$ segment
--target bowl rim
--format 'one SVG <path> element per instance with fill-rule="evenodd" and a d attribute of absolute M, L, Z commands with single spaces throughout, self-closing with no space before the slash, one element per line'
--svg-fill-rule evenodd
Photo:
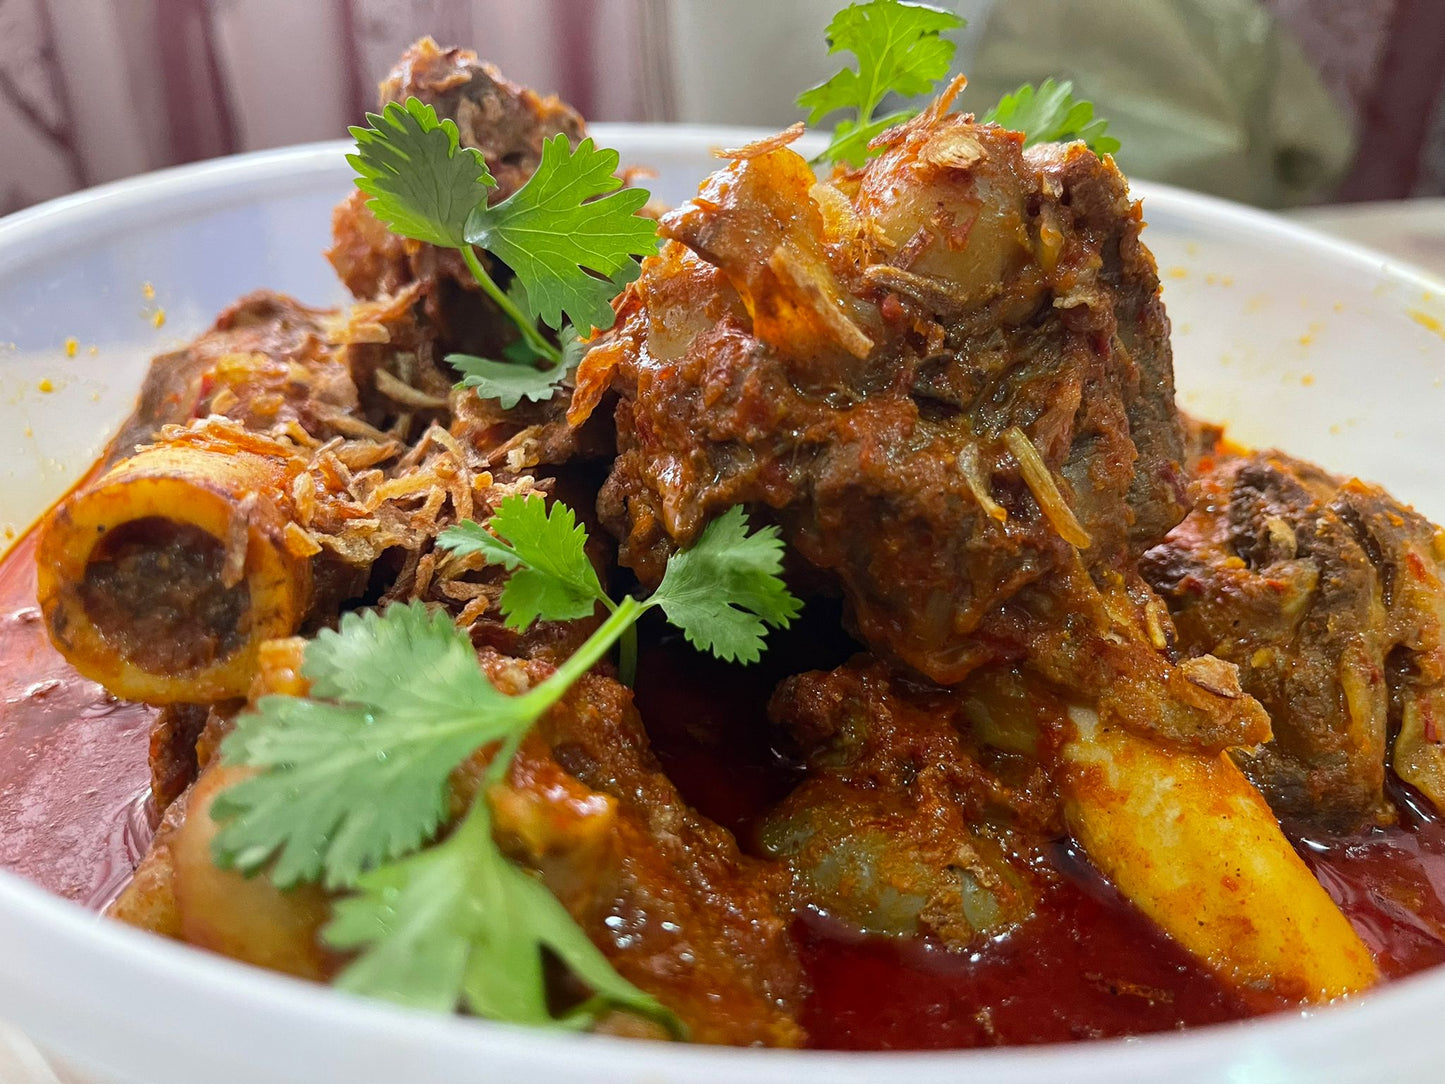
<path fill-rule="evenodd" d="M 0 217 L 0 274 L 31 257 L 57 238 L 105 236 L 172 213 L 166 199 L 204 191 L 211 196 L 207 206 L 223 205 L 228 198 L 245 198 L 256 185 L 266 185 L 274 195 L 308 187 L 314 177 L 338 172 L 340 160 L 355 146 L 348 140 L 327 140 L 240 153 L 155 170 L 62 195 Z M 1445 276 L 1263 209 L 1162 182 L 1130 178 L 1130 193 L 1144 201 L 1146 228 L 1151 203 L 1221 228 L 1259 231 L 1407 281 L 1429 291 L 1445 291 Z M 718 147 L 740 146 L 775 133 L 771 128 L 717 125 L 603 122 L 589 125 L 588 132 L 604 146 L 654 136 L 671 152 L 694 153 L 704 158 Z M 801 149 L 822 145 L 821 138 L 810 132 L 796 144 Z"/>
<path fill-rule="evenodd" d="M 1349 1003 L 1141 1037 L 1004 1048 L 929 1052 L 850 1052 L 758 1050 L 671 1045 L 536 1030 L 399 1008 L 245 965 L 115 923 L 0 869 L 0 974 L 27 977 L 24 993 L 11 980 L 0 984 L 0 1013 L 60 1050 L 81 1052 L 73 1034 L 92 1029 L 100 1066 L 135 1028 L 115 1020 L 112 1005 L 97 1000 L 95 989 L 124 978 L 138 990 L 161 991 L 206 1031 L 181 1031 L 175 1018 L 150 1023 L 153 1041 L 180 1044 L 198 1057 L 215 1050 L 217 1026 L 235 1050 L 249 1053 L 246 1028 L 323 1052 L 341 1043 L 354 1049 L 361 1067 L 385 1065 L 400 1050 L 422 1059 L 407 1065 L 458 1079 L 461 1066 L 481 1066 L 487 1076 L 502 1063 L 592 1079 L 602 1070 L 631 1078 L 728 1079 L 848 1082 L 873 1079 L 880 1072 L 909 1072 L 920 1080 L 949 1079 L 966 1069 L 1002 1082 L 1066 1074 L 1066 1080 L 1106 1080 L 1128 1073 L 1185 1077 L 1202 1064 L 1335 1067 L 1409 1029 L 1431 1035 L 1435 1006 L 1445 1001 L 1445 967 L 1402 979 Z M 173 201 L 189 196 L 210 208 L 241 200 L 310 188 L 322 176 L 339 175 L 347 141 L 338 140 L 260 151 L 164 169 L 70 194 L 0 218 L 0 273 L 16 268 L 57 243 L 138 226 L 173 213 Z M 1404 262 L 1257 209 L 1162 184 L 1139 181 L 1130 187 L 1150 207 L 1224 231 L 1247 231 L 1427 291 L 1445 294 L 1445 280 Z M 595 124 L 589 130 L 606 144 L 647 141 L 673 152 L 704 154 L 714 147 L 747 143 L 770 129 L 684 125 Z M 45 1015 L 58 1009 L 75 1029 L 57 1030 Z"/>

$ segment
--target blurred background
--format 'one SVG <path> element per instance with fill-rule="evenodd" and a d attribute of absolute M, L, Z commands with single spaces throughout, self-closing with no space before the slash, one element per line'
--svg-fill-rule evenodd
<path fill-rule="evenodd" d="M 423 34 L 473 48 L 513 79 L 560 95 L 592 120 L 702 122 L 783 126 L 799 118 L 794 96 L 842 64 L 827 54 L 822 31 L 841 0 L 0 0 L 0 213 L 117 177 L 222 154 L 340 136 L 375 100 L 375 85 L 410 41 Z M 934 0 L 966 17 L 955 64 L 971 78 L 960 105 L 982 111 L 1018 84 L 1051 75 L 1073 79 L 1124 143 L 1118 159 L 1127 172 L 1270 207 L 1445 194 L 1445 0 Z"/>

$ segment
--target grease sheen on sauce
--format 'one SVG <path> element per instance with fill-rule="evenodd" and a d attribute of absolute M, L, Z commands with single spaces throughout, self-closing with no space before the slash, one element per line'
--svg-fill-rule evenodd
<path fill-rule="evenodd" d="M 50 645 L 37 603 L 33 532 L 0 559 L 0 826 L 0 865 L 68 898 L 92 907 L 104 906 L 121 890 L 150 841 L 151 830 L 145 808 L 149 792 L 147 749 L 154 708 L 117 700 L 97 684 L 80 677 Z"/>
<path fill-rule="evenodd" d="M 927 940 L 860 937 L 825 915 L 807 913 L 794 922 L 793 935 L 814 991 L 802 1014 L 815 1046 L 839 1049 L 920 1049 L 1048 1042 L 1151 1032 L 1235 1019 L 1261 1010 L 1223 988 L 1126 902 L 1065 844 L 1053 856 L 1065 878 L 1041 900 L 1039 914 L 1018 930 L 971 953 L 955 953 Z M 147 743 L 155 709 L 118 701 L 75 673 L 49 644 L 36 606 L 33 535 L 0 560 L 0 822 L 0 865 L 73 900 L 99 909 L 119 892 L 149 841 Z M 787 673 L 839 664 L 854 649 L 839 631 L 837 615 L 818 605 L 809 619 L 775 640 L 763 663 L 743 670 L 704 659 L 680 644 L 645 636 L 636 696 L 662 763 L 689 801 L 750 843 L 753 823 L 797 781 L 797 768 L 775 747 L 764 709 L 774 684 Z M 1445 961 L 1445 827 L 1404 790 L 1394 795 L 1403 812 L 1400 825 L 1343 840 L 1296 839 L 1297 847 L 1379 958 L 1384 974 L 1395 978 Z"/>

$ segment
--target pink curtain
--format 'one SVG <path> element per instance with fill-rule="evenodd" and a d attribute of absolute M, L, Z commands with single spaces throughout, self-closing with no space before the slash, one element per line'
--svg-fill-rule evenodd
<path fill-rule="evenodd" d="M 1336 195 L 1341 201 L 1445 194 L 1445 34 L 1445 4 L 1437 0 L 1351 0 L 1325 3 L 1320 0 L 1266 0 L 1266 5 L 1291 28 L 1327 84 L 1355 118 L 1361 139 L 1353 168 Z"/>
<path fill-rule="evenodd" d="M 593 118 L 661 120 L 670 116 L 670 85 L 655 37 L 662 26 L 662 0 L 233 0 L 0 0 L 0 214 L 77 188 L 168 165 L 239 151 L 339 136 L 375 103 L 375 86 L 408 43 L 426 32 L 445 42 L 471 44 L 515 79 L 561 94 Z"/>
<path fill-rule="evenodd" d="M 560 94 L 593 120 L 720 119 L 780 123 L 762 96 L 786 75 L 798 87 L 810 81 L 813 50 L 792 50 L 789 41 L 815 38 L 835 0 L 725 0 L 729 18 L 720 22 L 710 0 L 0 0 L 0 214 L 73 189 L 163 166 L 231 152 L 339 136 L 374 102 L 374 86 L 407 43 L 423 33 L 475 48 L 516 80 Z M 1438 0 L 1261 0 L 1293 33 L 1349 115 L 1357 119 L 1361 148 L 1339 197 L 1357 199 L 1445 193 L 1445 4 Z M 701 38 L 703 24 L 735 34 L 730 43 Z M 706 85 L 714 108 L 701 110 L 688 91 Z M 958 0 L 960 10 L 987 12 L 989 0 Z M 738 54 L 751 41 L 758 56 Z M 791 57 L 777 64 L 779 46 Z"/>

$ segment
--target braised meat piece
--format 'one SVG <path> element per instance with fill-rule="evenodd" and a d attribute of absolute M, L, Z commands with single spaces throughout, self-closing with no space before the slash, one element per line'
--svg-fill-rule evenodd
<path fill-rule="evenodd" d="M 284 294 L 260 289 L 234 302 L 219 315 L 212 327 L 182 348 L 153 359 L 134 410 L 108 448 L 105 463 L 111 465 L 156 439 L 161 427 L 221 414 L 248 430 L 322 442 L 337 437 L 382 441 L 419 435 L 431 421 L 444 417 L 455 376 L 442 370 L 432 337 L 417 310 L 420 290 L 414 286 L 375 301 L 359 303 L 344 311 L 311 308 Z"/>
<path fill-rule="evenodd" d="M 561 132 L 574 144 L 585 135 L 581 115 L 555 96 L 544 96 L 505 78 L 495 66 L 479 59 L 471 50 L 456 48 L 443 49 L 427 36 L 410 46 L 378 88 L 381 106 L 415 97 L 433 106 L 439 116 L 456 122 L 461 144 L 481 151 L 498 183 L 490 198 L 493 203 L 507 197 L 530 177 L 540 160 L 544 140 Z"/>
<path fill-rule="evenodd" d="M 1180 658 L 1172 648 L 1176 636 L 1166 606 L 1135 571 L 1096 570 L 1092 575 L 1076 563 L 1044 584 L 1031 584 L 990 620 L 975 649 L 976 658 L 1000 660 L 1027 668 L 1072 703 L 1093 706 L 1104 718 L 1146 738 L 1162 738 L 1208 752 L 1259 745 L 1270 737 L 1269 719 L 1261 705 L 1243 690 L 1234 664 L 1210 655 Z"/>
<path fill-rule="evenodd" d="M 807 778 L 768 818 L 761 841 L 790 866 L 797 901 L 876 933 L 932 936 L 954 951 L 971 951 L 1046 912 L 1061 877 L 1050 842 L 1069 835 L 1128 899 L 1241 997 L 1327 1000 L 1371 984 L 1377 975 L 1368 951 L 1285 838 L 1267 804 L 1227 757 L 1139 737 L 1080 704 L 1077 691 L 1040 680 L 1035 668 L 981 667 L 955 688 L 940 689 L 863 655 L 832 672 L 803 674 L 785 681 L 773 698 L 771 715 L 788 729 L 807 765 Z"/>
<path fill-rule="evenodd" d="M 209 708 L 203 705 L 173 704 L 162 709 L 152 724 L 148 750 L 152 800 L 158 813 L 162 813 L 195 781 L 199 768 L 196 744 L 207 722 Z"/>
<path fill-rule="evenodd" d="M 623 298 L 616 338 L 594 349 L 583 364 L 572 417 L 586 417 L 606 387 L 616 389 L 619 456 L 600 500 L 603 519 L 622 540 L 622 558 L 646 583 L 658 580 L 668 552 L 695 537 L 710 516 L 739 501 L 764 509 L 782 525 L 791 548 L 842 586 L 863 639 L 939 682 L 954 683 L 987 659 L 987 622 L 1029 585 L 1044 583 L 1082 560 L 1090 571 L 1128 567 L 1186 512 L 1180 426 L 1174 411 L 1168 329 L 1152 258 L 1138 238 L 1143 221 L 1117 169 L 1079 144 L 1023 149 L 1023 135 L 944 112 L 945 100 L 885 137 L 887 149 L 862 170 L 819 185 L 804 159 L 786 146 L 791 133 L 734 152 L 693 200 L 660 220 L 667 244 Z"/>
<path fill-rule="evenodd" d="M 560 464 L 580 454 L 585 457 L 612 453 L 610 426 L 596 423 L 579 433 L 564 422 L 565 395 L 544 403 L 523 402 L 510 411 L 480 400 L 468 389 L 447 397 L 455 376 L 442 359 L 453 350 L 495 358 L 518 336 L 510 320 L 481 292 L 457 252 L 410 240 L 392 233 L 373 216 L 362 192 L 354 190 L 333 212 L 333 245 L 327 256 L 354 297 L 407 309 L 412 321 L 411 335 L 388 338 L 389 370 L 404 360 L 412 371 L 384 375 L 381 391 L 426 413 L 448 406 L 458 419 L 452 429 L 458 439 L 488 453 L 494 468 L 515 473 L 544 464 Z M 554 96 L 543 97 L 506 79 L 497 69 L 466 49 L 442 49 L 428 37 L 410 47 L 380 87 L 380 106 L 417 97 L 457 124 L 461 145 L 481 150 L 497 183 L 487 198 L 498 203 L 524 184 L 538 165 L 545 139 L 563 133 L 574 145 L 586 135 L 579 114 Z"/>
<path fill-rule="evenodd" d="M 1280 815 L 1340 830 L 1394 818 L 1384 792 L 1386 765 L 1392 758 L 1395 772 L 1445 810 L 1445 737 L 1437 720 L 1445 719 L 1445 591 L 1441 581 L 1445 544 L 1439 529 L 1374 485 L 1344 479 L 1277 452 L 1220 455 L 1202 458 L 1197 508 L 1162 544 L 1144 556 L 1142 571 L 1170 605 L 1183 649 L 1195 654 L 1207 652 L 1237 664 L 1244 688 L 1264 705 L 1272 719 L 1275 739 L 1255 754 L 1234 754 Z"/>
<path fill-rule="evenodd" d="M 1024 664 L 1134 728 L 1215 749 L 1267 739 L 1268 719 L 1220 660 L 1172 666 L 1167 612 L 1133 570 L 1137 557 L 1185 515 L 1184 437 L 1173 404 L 1172 363 L 1154 261 L 1139 239 L 1142 220 L 1117 169 L 1079 144 L 1023 149 L 1023 135 L 945 112 L 946 98 L 885 138 L 888 148 L 865 168 L 822 185 L 789 144 L 793 131 L 736 151 L 693 200 L 660 220 L 667 243 L 620 302 L 619 330 L 589 353 L 580 370 L 570 417 L 587 418 L 608 389 L 616 392 L 617 458 L 598 501 L 602 520 L 621 540 L 620 557 L 646 584 L 658 581 L 668 554 L 725 507 L 742 502 L 781 525 L 792 550 L 843 592 L 854 628 L 874 650 L 946 685 L 987 664 Z"/>
<path fill-rule="evenodd" d="M 1184 434 L 1185 463 L 1191 479 L 1197 476 L 1206 460 L 1212 461 L 1219 451 L 1224 438 L 1224 426 L 1199 419 L 1181 410 L 1179 415 Z"/>
<path fill-rule="evenodd" d="M 742 855 L 731 833 L 687 807 L 653 754 L 629 690 L 613 679 L 594 675 L 582 679 L 525 744 L 504 786 L 491 794 L 500 842 L 518 859 L 533 866 L 622 975 L 663 1002 L 688 1024 L 693 1041 L 739 1045 L 797 1046 L 805 1037 L 796 1017 L 806 986 L 788 931 L 787 878 L 783 867 Z M 521 664 L 482 655 L 495 680 L 507 681 L 500 668 L 519 669 Z M 546 668 L 526 663 L 533 680 L 545 676 Z"/>

